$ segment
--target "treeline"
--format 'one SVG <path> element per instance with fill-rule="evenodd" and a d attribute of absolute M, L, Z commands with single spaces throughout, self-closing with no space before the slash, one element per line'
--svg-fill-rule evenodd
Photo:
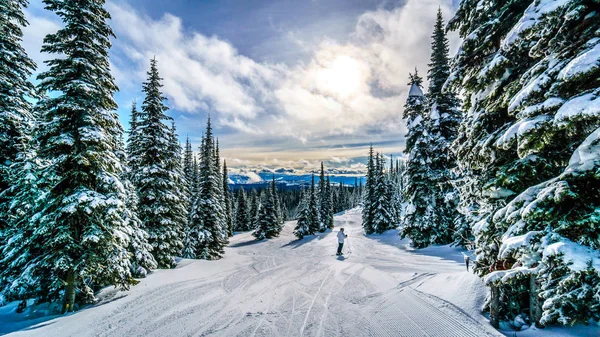
<path fill-rule="evenodd" d="M 240 186 L 231 192 L 236 222 L 234 228 L 235 231 L 248 231 L 256 227 L 256 223 L 251 219 L 255 219 L 261 203 L 266 193 L 266 188 L 248 188 L 244 186 Z M 300 188 L 285 188 L 282 184 L 272 180 L 269 186 L 275 186 L 274 192 L 279 198 L 280 210 L 282 221 L 296 220 L 302 208 L 305 197 L 304 185 Z M 350 186 L 344 185 L 340 182 L 339 184 L 331 183 L 331 196 L 333 212 L 336 213 L 355 207 L 361 200 L 361 196 L 362 183 L 358 183 L 358 178 L 355 178 L 355 184 Z"/>
<path fill-rule="evenodd" d="M 318 232 L 323 232 L 334 227 L 334 222 L 333 217 L 335 213 L 358 206 L 363 185 L 357 186 L 355 181 L 355 186 L 351 189 L 344 186 L 341 182 L 337 188 L 331 184 L 330 177 L 325 175 L 324 165 L 322 161 L 318 185 L 316 187 L 314 173 L 312 176 L 310 189 L 306 191 L 302 188 L 297 214 L 297 224 L 294 230 L 294 234 L 300 239 L 307 235 L 313 235 Z"/>
<path fill-rule="evenodd" d="M 385 170 L 385 160 L 383 155 L 379 153 L 375 153 L 371 145 L 369 152 L 369 156 L 367 168 L 367 177 L 363 197 L 364 199 L 362 213 L 363 227 L 366 234 L 371 234 L 375 233 L 380 234 L 387 230 L 396 228 L 402 217 L 402 204 L 403 178 L 405 171 L 405 167 L 402 161 L 390 159 L 390 165 L 389 169 Z"/>
<path fill-rule="evenodd" d="M 474 270 L 491 289 L 485 305 L 496 328 L 503 319 L 519 329 L 521 325 L 513 322 L 529 321 L 537 326 L 556 324 L 572 325 L 600 318 L 600 217 L 600 80 L 600 38 L 600 15 L 596 4 L 578 1 L 525 1 L 488 3 L 482 8 L 477 1 L 463 0 L 448 28 L 459 32 L 464 41 L 455 57 L 450 59 L 442 14 L 438 14 L 432 38 L 432 53 L 428 71 L 429 89 L 424 95 L 421 80 L 416 71 L 410 75 L 410 89 L 404 112 L 408 127 L 406 150 L 407 159 L 401 205 L 405 213 L 400 222 L 400 236 L 410 238 L 416 247 L 452 243 L 475 249 Z M 380 209 L 375 198 L 367 192 L 364 210 Z M 369 165 L 369 174 L 379 171 L 376 165 Z M 379 217 L 388 217 L 390 212 L 379 211 Z"/>

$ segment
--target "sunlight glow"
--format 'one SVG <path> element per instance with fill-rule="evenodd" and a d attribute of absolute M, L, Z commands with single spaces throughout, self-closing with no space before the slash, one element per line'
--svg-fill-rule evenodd
<path fill-rule="evenodd" d="M 321 89 L 333 94 L 336 94 L 343 98 L 346 98 L 358 92 L 361 86 L 362 79 L 359 62 L 353 58 L 345 55 L 341 55 L 332 60 L 330 64 L 325 68 L 319 71 L 317 78 L 317 80 Z"/>

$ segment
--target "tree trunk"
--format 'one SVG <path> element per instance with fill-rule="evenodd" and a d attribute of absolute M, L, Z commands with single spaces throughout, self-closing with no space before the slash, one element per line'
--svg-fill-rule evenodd
<path fill-rule="evenodd" d="M 62 313 L 71 312 L 74 310 L 75 294 L 75 272 L 71 270 L 68 273 L 66 279 L 66 283 L 64 296 L 63 303 Z"/>
<path fill-rule="evenodd" d="M 499 298 L 500 292 L 498 286 L 494 285 L 490 285 L 491 291 L 490 313 L 490 323 L 494 328 L 498 329 L 499 327 L 499 319 L 498 314 L 499 302 Z"/>
<path fill-rule="evenodd" d="M 530 277 L 529 301 L 530 303 L 530 316 L 531 322 L 535 324 L 536 327 L 541 328 L 545 327 L 540 323 L 540 321 L 542 314 L 542 305 L 539 296 L 538 297 L 539 291 L 539 284 L 535 275 L 531 274 Z"/>

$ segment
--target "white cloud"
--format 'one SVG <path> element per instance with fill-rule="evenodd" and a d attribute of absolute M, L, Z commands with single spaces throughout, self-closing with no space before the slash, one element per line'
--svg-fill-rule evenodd
<path fill-rule="evenodd" d="M 312 55 L 306 63 L 300 62 L 292 66 L 259 62 L 240 54 L 232 44 L 216 36 L 207 36 L 188 29 L 181 19 L 170 14 L 154 19 L 142 14 L 120 0 L 106 3 L 112 18 L 111 25 L 117 36 L 111 55 L 111 65 L 118 85 L 127 97 L 135 96 L 145 79 L 150 59 L 156 56 L 161 75 L 164 79 L 164 93 L 169 99 L 169 105 L 183 114 L 175 118 L 189 132 L 189 125 L 202 126 L 206 111 L 212 113 L 217 126 L 237 130 L 235 134 L 222 138 L 223 151 L 230 143 L 235 143 L 237 153 L 231 153 L 231 158 L 241 158 L 237 165 L 264 164 L 272 167 L 276 164 L 295 169 L 304 166 L 308 170 L 317 169 L 321 159 L 346 166 L 359 154 L 366 155 L 366 146 L 333 153 L 316 149 L 320 146 L 348 140 L 360 143 L 393 138 L 400 144 L 406 131 L 401 118 L 407 87 L 408 74 L 417 66 L 425 77 L 430 50 L 430 37 L 438 6 L 442 9 L 447 20 L 451 15 L 451 0 L 407 0 L 405 4 L 392 10 L 380 9 L 364 13 L 357 19 L 354 31 L 345 43 L 323 37 L 320 43 L 304 43 L 295 32 L 281 31 L 282 36 L 296 41 L 298 48 L 312 48 Z M 25 43 L 28 51 L 39 50 L 43 36 L 60 28 L 57 22 L 27 14 L 32 25 L 26 31 Z M 253 156 L 253 144 L 277 145 L 285 151 L 286 145 L 293 145 L 295 152 L 280 157 L 281 163 L 267 162 L 268 151 L 259 148 Z M 451 35 L 451 50 L 458 44 L 457 35 Z M 38 63 L 44 57 L 38 54 L 32 55 Z M 123 106 L 129 106 L 129 102 L 119 102 Z"/>
<path fill-rule="evenodd" d="M 449 17 L 451 1 L 409 0 L 406 4 L 393 10 L 378 10 L 365 13 L 359 17 L 350 42 L 342 44 L 326 39 L 314 50 L 311 62 L 290 68 L 280 65 L 260 63 L 240 54 L 230 43 L 214 36 L 209 37 L 193 31 L 186 30 L 180 18 L 167 14 L 158 20 L 142 15 L 129 6 L 109 1 L 108 8 L 112 15 L 112 25 L 118 37 L 114 47 L 120 49 L 119 57 L 128 58 L 129 62 L 114 62 L 119 83 L 131 81 L 136 85 L 143 81 L 149 58 L 158 57 L 161 75 L 164 79 L 164 91 L 176 109 L 191 113 L 206 110 L 217 112 L 221 124 L 255 136 L 290 136 L 304 142 L 330 135 L 351 134 L 365 134 L 367 130 L 380 130 L 384 132 L 396 132 L 400 138 L 405 132 L 400 116 L 407 89 L 406 83 L 408 72 L 419 66 L 424 74 L 429 56 L 430 37 L 438 5 Z"/>
<path fill-rule="evenodd" d="M 31 12 L 26 10 L 25 13 L 27 19 L 30 24 L 23 29 L 23 45 L 29 56 L 37 65 L 37 70 L 38 72 L 46 70 L 47 68 L 43 62 L 49 58 L 49 55 L 41 52 L 44 37 L 48 34 L 57 32 L 61 27 L 58 21 L 32 14 Z"/>
<path fill-rule="evenodd" d="M 219 112 L 224 118 L 241 118 L 254 119 L 263 109 L 264 93 L 269 91 L 269 86 L 276 82 L 278 68 L 260 64 L 240 54 L 231 44 L 216 37 L 208 37 L 198 33 L 185 30 L 181 18 L 166 13 L 160 20 L 154 20 L 137 12 L 129 6 L 121 3 L 109 2 L 107 6 L 112 16 L 111 24 L 118 38 L 115 43 L 116 55 L 120 60 L 114 62 L 118 83 L 138 87 L 143 80 L 151 58 L 157 57 L 160 74 L 164 79 L 164 94 L 169 97 L 174 108 L 190 113 L 208 109 Z"/>

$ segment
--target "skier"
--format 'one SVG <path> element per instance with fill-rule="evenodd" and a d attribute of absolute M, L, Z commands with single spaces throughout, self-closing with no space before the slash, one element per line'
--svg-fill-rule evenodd
<path fill-rule="evenodd" d="M 343 255 L 342 250 L 344 244 L 344 240 L 348 237 L 347 236 L 344 232 L 344 228 L 340 228 L 340 230 L 337 235 L 338 241 L 338 249 L 336 255 Z"/>

